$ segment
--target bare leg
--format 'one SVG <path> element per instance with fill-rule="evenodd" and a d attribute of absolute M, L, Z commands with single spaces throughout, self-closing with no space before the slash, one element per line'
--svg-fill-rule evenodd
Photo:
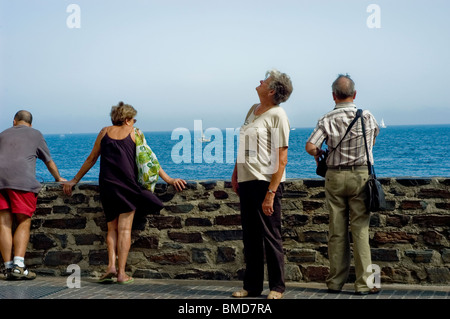
<path fill-rule="evenodd" d="M 18 225 L 14 234 L 13 243 L 14 241 L 14 256 L 19 257 L 25 257 L 26 250 L 29 242 L 30 234 L 31 219 L 29 216 L 22 214 L 16 214 L 16 218 L 18 223 Z"/>
<path fill-rule="evenodd" d="M 117 242 L 118 262 L 118 270 L 117 281 L 121 282 L 129 280 L 130 278 L 125 272 L 126 263 L 131 244 L 131 233 L 133 220 L 135 211 L 133 211 L 128 213 L 120 214 L 118 220 L 118 238 Z"/>
<path fill-rule="evenodd" d="M 4 262 L 11 261 L 12 259 L 12 241 L 13 243 L 12 229 L 13 217 L 9 210 L 1 210 L 0 213 L 0 251 L 2 255 Z"/>
<path fill-rule="evenodd" d="M 117 241 L 118 233 L 117 235 L 118 227 L 118 219 L 116 219 L 112 221 L 107 223 L 108 228 L 107 239 L 106 238 L 107 243 L 108 255 L 108 263 L 107 274 L 112 273 L 116 274 L 117 272 L 116 268 L 117 250 Z"/>

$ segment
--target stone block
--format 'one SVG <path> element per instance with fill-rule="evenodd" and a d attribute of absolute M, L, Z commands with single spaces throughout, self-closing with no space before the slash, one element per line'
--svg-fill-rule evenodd
<path fill-rule="evenodd" d="M 242 240 L 242 230 L 214 230 L 210 231 L 206 231 L 205 234 L 214 240 L 218 242 L 233 240 Z"/>
<path fill-rule="evenodd" d="M 199 243 L 203 242 L 202 236 L 200 232 L 192 232 L 188 233 L 180 232 L 169 232 L 168 235 L 169 238 L 174 241 L 184 243 Z"/>
<path fill-rule="evenodd" d="M 70 218 L 52 219 L 44 220 L 42 226 L 47 228 L 68 229 L 85 229 L 86 225 L 86 221 L 87 222 L 85 217 L 80 217 L 76 218 Z"/>
<path fill-rule="evenodd" d="M 70 213 L 70 207 L 68 206 L 53 206 L 52 212 L 55 214 L 66 214 Z"/>
<path fill-rule="evenodd" d="M 199 182 L 199 184 L 203 186 L 205 189 L 206 190 L 210 190 L 214 189 L 217 185 L 217 182 L 215 181 L 205 181 L 203 182 Z"/>
<path fill-rule="evenodd" d="M 178 228 L 182 228 L 181 218 L 176 216 L 152 216 L 148 218 L 148 221 L 149 227 L 153 227 L 159 229 L 159 230 L 164 229 Z"/>
<path fill-rule="evenodd" d="M 325 185 L 325 180 L 323 179 L 307 179 L 303 180 L 303 185 L 304 185 L 308 188 L 313 188 L 324 187 Z"/>
<path fill-rule="evenodd" d="M 38 250 L 47 250 L 53 247 L 57 246 L 57 243 L 50 237 L 45 234 L 41 234 L 37 233 L 39 234 L 31 234 L 30 236 L 30 240 L 29 240 L 32 245 L 33 249 Z"/>
<path fill-rule="evenodd" d="M 45 256 L 43 262 L 44 265 L 49 266 L 67 266 L 71 264 L 76 264 L 81 261 L 83 257 L 81 252 L 73 251 L 49 251 Z"/>
<path fill-rule="evenodd" d="M 105 241 L 105 237 L 97 234 L 88 233 L 88 234 L 74 234 L 75 242 L 78 245 L 92 245 L 96 243 L 103 244 Z"/>
<path fill-rule="evenodd" d="M 207 254 L 211 252 L 211 250 L 207 248 L 192 248 L 191 252 L 192 254 L 192 261 L 196 263 L 200 263 L 203 264 L 208 263 L 208 259 Z"/>
<path fill-rule="evenodd" d="M 445 245 L 445 237 L 441 234 L 436 231 L 432 230 L 433 231 L 426 231 L 421 233 L 423 240 L 423 242 L 427 244 L 427 245 L 436 246 Z"/>
<path fill-rule="evenodd" d="M 315 224 L 329 224 L 329 215 L 316 215 L 312 217 L 312 223 Z"/>
<path fill-rule="evenodd" d="M 404 201 L 401 202 L 400 207 L 403 210 L 422 210 L 426 209 L 427 205 L 427 203 L 423 201 L 404 200 Z"/>
<path fill-rule="evenodd" d="M 220 204 L 216 203 L 204 202 L 198 204 L 198 209 L 199 207 L 200 211 L 206 211 L 210 212 L 218 210 L 220 208 Z"/>
<path fill-rule="evenodd" d="M 419 225 L 421 227 L 433 227 L 444 226 L 448 227 L 450 224 L 450 215 L 420 215 L 418 216 L 413 216 L 412 219 L 412 223 Z"/>
<path fill-rule="evenodd" d="M 236 257 L 236 249 L 232 247 L 218 247 L 217 250 L 217 254 L 216 263 L 224 263 L 231 262 L 235 261 Z"/>
<path fill-rule="evenodd" d="M 42 216 L 48 215 L 52 213 L 52 208 L 50 207 L 37 207 L 37 208 L 34 215 L 35 216 L 43 215 Z"/>
<path fill-rule="evenodd" d="M 233 214 L 235 215 L 227 215 L 219 216 L 215 217 L 215 223 L 216 225 L 233 226 L 240 226 L 241 224 L 241 215 Z"/>
<path fill-rule="evenodd" d="M 190 256 L 188 252 L 183 250 L 183 251 L 170 252 L 159 254 L 153 254 L 149 257 L 148 258 L 151 262 L 155 262 L 162 265 L 186 265 L 191 263 Z"/>
<path fill-rule="evenodd" d="M 392 215 L 386 217 L 386 226 L 391 226 L 400 228 L 406 226 L 409 222 L 411 219 L 411 217 L 410 216 L 402 215 Z"/>
<path fill-rule="evenodd" d="M 324 266 L 308 266 L 302 271 L 303 275 L 303 278 L 308 282 L 325 282 L 327 277 L 329 273 L 329 268 Z"/>
<path fill-rule="evenodd" d="M 231 203 L 230 202 L 226 203 L 227 206 L 231 208 L 235 211 L 240 212 L 240 205 L 239 201 L 238 203 Z"/>
<path fill-rule="evenodd" d="M 217 199 L 227 199 L 229 197 L 228 193 L 222 190 L 217 190 L 213 192 L 213 194 L 216 200 Z"/>
<path fill-rule="evenodd" d="M 203 227 L 212 226 L 212 222 L 207 218 L 187 218 L 185 222 L 185 226 L 196 226 Z"/>
<path fill-rule="evenodd" d="M 442 203 L 436 202 L 435 204 L 436 208 L 441 209 L 448 211 L 450 211 L 450 202 L 447 201 Z"/>
<path fill-rule="evenodd" d="M 307 224 L 309 220 L 309 218 L 307 215 L 293 214 L 284 214 L 282 218 L 282 222 L 284 226 L 302 226 Z"/>
<path fill-rule="evenodd" d="M 425 269 L 428 275 L 429 281 L 434 284 L 448 284 L 450 281 L 450 271 L 448 268 L 444 267 L 430 267 Z"/>
<path fill-rule="evenodd" d="M 187 204 L 169 205 L 165 206 L 164 208 L 168 211 L 174 213 L 189 213 L 194 207 L 192 204 L 188 203 Z"/>
<path fill-rule="evenodd" d="M 438 189 L 421 189 L 418 194 L 418 198 L 430 198 L 449 199 L 450 197 L 450 193 L 448 190 Z"/>
<path fill-rule="evenodd" d="M 159 240 L 158 237 L 154 236 L 140 236 L 132 243 L 131 247 L 134 248 L 154 249 L 158 249 L 159 244 Z"/>
<path fill-rule="evenodd" d="M 303 210 L 306 211 L 311 211 L 315 210 L 319 208 L 322 208 L 324 204 L 324 202 L 308 201 L 302 201 Z"/>
<path fill-rule="evenodd" d="M 91 250 L 89 253 L 88 260 L 89 258 L 89 265 L 93 266 L 100 265 L 107 265 L 108 263 L 108 253 L 107 249 L 103 249 L 99 250 Z"/>
<path fill-rule="evenodd" d="M 433 250 L 429 249 L 425 250 L 405 250 L 405 256 L 409 257 L 410 258 L 416 263 L 430 263 L 432 259 L 433 254 Z"/>
<path fill-rule="evenodd" d="M 371 248 L 371 251 L 372 261 L 396 262 L 400 261 L 399 252 L 399 250 L 395 248 L 391 249 L 387 248 Z"/>
<path fill-rule="evenodd" d="M 404 186 L 411 187 L 419 186 L 428 185 L 431 183 L 431 179 L 427 178 L 397 178 L 396 180 L 399 184 Z"/>
<path fill-rule="evenodd" d="M 302 274 L 298 265 L 289 264 L 285 264 L 285 280 L 288 281 L 301 281 L 303 278 Z"/>
<path fill-rule="evenodd" d="M 408 234 L 405 232 L 376 232 L 373 238 L 373 241 L 379 244 L 394 243 L 413 243 L 417 241 L 417 236 L 415 235 Z"/>
<path fill-rule="evenodd" d="M 311 249 L 293 249 L 287 252 L 287 259 L 289 262 L 300 263 L 305 263 L 309 262 L 312 263 L 316 261 L 316 256 L 317 252 L 315 250 Z"/>
<path fill-rule="evenodd" d="M 89 199 L 89 197 L 81 193 L 76 193 L 78 194 L 73 194 L 73 195 L 64 199 L 64 203 L 70 205 L 75 205 L 84 204 L 88 203 Z"/>
<path fill-rule="evenodd" d="M 444 248 L 443 250 L 442 248 L 441 256 L 445 264 L 446 263 L 450 263 L 450 249 L 448 248 Z"/>
<path fill-rule="evenodd" d="M 301 236 L 304 242 L 324 243 L 327 243 L 328 241 L 328 235 L 327 231 L 304 231 Z"/>
<path fill-rule="evenodd" d="M 308 192 L 304 191 L 296 190 L 285 190 L 283 193 L 283 198 L 304 198 L 308 196 Z"/>

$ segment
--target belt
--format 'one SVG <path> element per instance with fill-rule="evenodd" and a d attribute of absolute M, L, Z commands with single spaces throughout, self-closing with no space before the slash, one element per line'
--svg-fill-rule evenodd
<path fill-rule="evenodd" d="M 363 169 L 368 170 L 368 166 L 366 165 L 361 165 L 357 166 L 334 166 L 328 167 L 328 169 L 335 170 L 361 170 Z"/>

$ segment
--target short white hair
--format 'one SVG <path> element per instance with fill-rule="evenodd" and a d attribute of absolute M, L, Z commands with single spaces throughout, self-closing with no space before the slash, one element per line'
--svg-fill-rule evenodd
<path fill-rule="evenodd" d="M 273 102 L 277 105 L 284 102 L 288 100 L 293 90 L 293 86 L 290 77 L 286 74 L 279 71 L 275 69 L 273 69 L 266 72 L 266 78 L 270 77 L 271 79 L 269 86 L 270 89 L 275 90 L 275 94 L 273 98 Z"/>

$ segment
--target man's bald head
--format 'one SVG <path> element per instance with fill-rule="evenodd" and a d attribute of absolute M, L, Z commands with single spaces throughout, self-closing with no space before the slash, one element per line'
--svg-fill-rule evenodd
<path fill-rule="evenodd" d="M 348 74 L 344 75 L 340 74 L 337 79 L 333 82 L 332 87 L 332 91 L 336 98 L 340 100 L 344 100 L 349 98 L 353 98 L 355 94 L 355 84 Z"/>
<path fill-rule="evenodd" d="M 26 123 L 30 125 L 32 124 L 32 114 L 29 112 L 25 110 L 21 110 L 17 112 L 14 117 L 14 121 L 17 123 L 21 121 Z"/>

